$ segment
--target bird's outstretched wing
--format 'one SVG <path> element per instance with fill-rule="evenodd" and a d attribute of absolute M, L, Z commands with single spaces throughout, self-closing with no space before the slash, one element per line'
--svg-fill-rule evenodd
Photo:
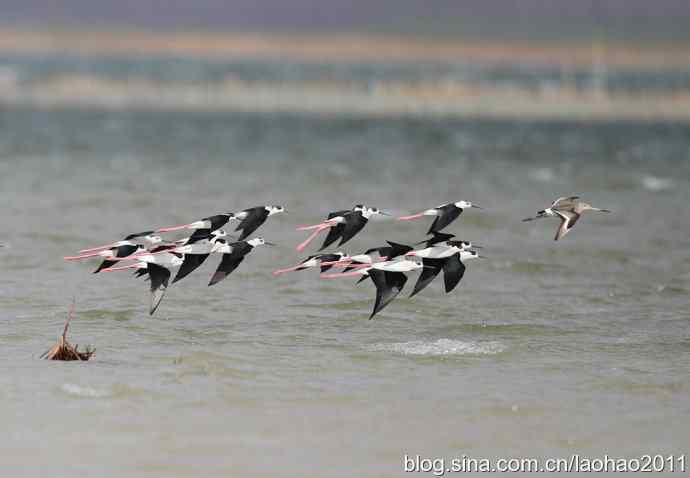
<path fill-rule="evenodd" d="M 554 240 L 558 240 L 563 238 L 572 228 L 580 217 L 580 215 L 574 212 L 570 211 L 555 211 L 561 220 L 560 224 L 555 237 Z"/>
<path fill-rule="evenodd" d="M 454 289 L 460 281 L 464 275 L 466 268 L 460 259 L 460 254 L 456 253 L 448 258 L 446 258 L 443 266 L 445 291 L 448 293 Z"/>
<path fill-rule="evenodd" d="M 390 241 L 385 241 L 390 245 L 390 249 L 387 255 L 387 260 L 391 260 L 394 258 L 405 255 L 407 253 L 413 250 L 413 247 L 407 245 L 394 242 Z"/>
<path fill-rule="evenodd" d="M 344 223 L 344 227 L 339 245 L 341 246 L 347 242 L 354 237 L 357 233 L 361 231 L 367 223 L 368 219 L 363 216 L 361 212 L 358 211 L 353 213 L 347 217 L 346 223 Z"/>
<path fill-rule="evenodd" d="M 462 213 L 462 209 L 458 208 L 453 204 L 449 204 L 439 208 L 441 213 L 441 214 L 435 218 L 427 234 L 431 234 L 437 232 L 441 230 L 447 226 L 457 218 Z"/>
<path fill-rule="evenodd" d="M 239 255 L 230 253 L 228 254 L 224 254 L 220 263 L 216 271 L 212 277 L 208 285 L 211 286 L 223 280 L 231 273 L 235 270 L 244 259 L 245 255 Z"/>
<path fill-rule="evenodd" d="M 558 198 L 552 203 L 551 208 L 564 205 L 564 203 L 570 203 L 581 198 L 578 196 L 572 196 L 568 197 L 560 197 Z"/>
<path fill-rule="evenodd" d="M 149 314 L 153 316 L 164 296 L 168 286 L 171 273 L 169 269 L 156 264 L 149 263 L 147 266 L 148 273 L 150 278 L 150 287 L 151 297 Z"/>
<path fill-rule="evenodd" d="M 202 240 L 211 238 L 211 229 L 206 228 L 204 229 L 198 229 L 193 232 L 184 244 L 190 245 L 188 244 L 193 244 Z"/>
<path fill-rule="evenodd" d="M 266 220 L 268 218 L 269 212 L 264 206 L 260 206 L 244 210 L 248 214 L 238 225 L 235 230 L 242 232 L 238 240 L 241 241 L 245 239 L 260 227 Z"/>
<path fill-rule="evenodd" d="M 454 234 L 444 233 L 436 231 L 430 231 L 429 233 L 433 235 L 433 237 L 429 239 L 424 240 L 417 243 L 415 245 L 425 244 L 426 247 L 430 247 L 436 244 L 447 241 L 451 239 L 456 236 Z"/>
<path fill-rule="evenodd" d="M 326 237 L 319 251 L 323 250 L 342 237 L 342 235 L 345 229 L 345 225 L 344 222 L 330 228 Z"/>
<path fill-rule="evenodd" d="M 124 238 L 125 241 L 127 241 L 141 237 L 147 236 L 155 233 L 155 231 L 145 231 L 141 232 L 135 233 L 129 235 Z"/>
<path fill-rule="evenodd" d="M 423 259 L 423 265 L 425 266 L 416 283 L 413 292 L 409 295 L 412 297 L 428 286 L 443 268 L 446 259 Z"/>
<path fill-rule="evenodd" d="M 172 282 L 173 284 L 180 280 L 184 278 L 197 268 L 200 267 L 209 256 L 209 254 L 185 254 L 183 262 L 178 272 Z"/>
<path fill-rule="evenodd" d="M 106 268 L 112 267 L 114 265 L 119 261 L 103 260 L 96 270 L 93 271 L 94 274 L 98 273 L 102 270 Z"/>
<path fill-rule="evenodd" d="M 407 281 L 407 277 L 402 272 L 393 272 L 376 270 L 372 269 L 368 273 L 376 287 L 376 298 L 374 308 L 369 318 L 371 319 L 394 299 L 401 291 Z"/>

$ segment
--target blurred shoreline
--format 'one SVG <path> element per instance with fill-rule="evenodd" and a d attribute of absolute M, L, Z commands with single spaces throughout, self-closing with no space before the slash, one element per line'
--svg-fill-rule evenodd
<path fill-rule="evenodd" d="M 690 43 L 668 42 L 645 42 L 635 43 L 596 39 L 549 41 L 454 39 L 352 33 L 329 33 L 313 34 L 206 32 L 173 32 L 126 30 L 112 30 L 16 29 L 0 27 L 0 52 L 21 54 L 124 55 L 156 56 L 165 55 L 217 59 L 251 58 L 258 59 L 289 59 L 297 61 L 337 62 L 384 61 L 474 62 L 543 65 L 585 66 L 597 63 L 620 67 L 655 68 L 690 68 Z"/>
<path fill-rule="evenodd" d="M 46 108 L 89 108 L 127 110 L 270 112 L 358 116 L 467 117 L 584 120 L 690 121 L 690 49 L 686 44 L 666 45 L 598 44 L 590 42 L 542 43 L 414 39 L 401 37 L 346 34 L 328 35 L 301 35 L 233 33 L 188 33 L 120 31 L 13 30 L 0 28 L 0 77 L 0 104 Z M 184 70 L 158 70 L 156 79 L 134 68 L 115 76 L 78 65 L 27 76 L 11 58 L 39 58 L 82 58 L 89 64 L 123 58 L 139 58 L 139 63 L 162 57 L 230 63 L 247 60 L 260 63 L 295 65 L 269 78 L 264 70 L 256 70 L 249 79 L 229 70 L 212 78 L 187 76 Z M 682 79 L 670 81 L 671 87 L 612 88 L 610 79 L 614 74 L 629 70 L 646 77 L 644 81 L 673 72 L 681 72 Z M 416 68 L 410 73 L 370 73 L 354 79 L 347 69 L 357 65 L 395 64 L 399 62 Z M 464 74 L 475 65 L 509 65 L 510 73 L 499 81 L 487 81 Z M 517 80 L 515 75 L 545 67 L 557 72 L 556 77 L 539 73 L 528 82 Z M 307 74 L 301 69 L 310 64 L 343 66 Z M 435 72 L 433 65 L 452 64 L 457 69 Z M 196 74 L 208 66 L 191 67 Z"/>

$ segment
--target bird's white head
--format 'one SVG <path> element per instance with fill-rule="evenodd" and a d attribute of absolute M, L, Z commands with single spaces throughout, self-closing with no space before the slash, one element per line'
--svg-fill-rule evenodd
<path fill-rule="evenodd" d="M 391 215 L 387 213 L 380 210 L 379 208 L 375 207 L 361 206 L 360 210 L 365 218 L 369 218 L 375 215 L 381 215 L 388 216 Z"/>
<path fill-rule="evenodd" d="M 148 263 L 155 263 L 156 261 L 156 257 L 152 254 L 143 254 L 145 255 L 138 256 L 137 259 L 138 261 Z"/>
<path fill-rule="evenodd" d="M 163 241 L 162 237 L 159 235 L 150 234 L 144 237 L 145 242 L 149 245 L 149 247 L 158 245 L 162 243 Z"/>
<path fill-rule="evenodd" d="M 247 241 L 246 242 L 253 247 L 261 246 L 264 245 L 272 246 L 276 245 L 272 243 L 267 241 L 261 237 L 257 237 Z"/>
<path fill-rule="evenodd" d="M 212 253 L 229 253 L 233 250 L 232 249 L 225 239 L 219 238 L 213 242 L 213 246 L 211 250 Z"/>
<path fill-rule="evenodd" d="M 476 205 L 471 202 L 462 200 L 464 201 L 459 201 L 455 203 L 454 203 L 457 208 L 462 209 L 472 208 L 472 207 L 476 208 L 481 209 L 480 207 Z"/>
<path fill-rule="evenodd" d="M 279 213 L 282 213 L 287 212 L 286 210 L 283 206 L 279 205 L 271 205 L 266 207 L 267 212 L 268 210 L 269 216 Z"/>
<path fill-rule="evenodd" d="M 477 251 L 469 250 L 464 250 L 460 252 L 460 258 L 463 262 L 470 259 L 480 258 L 481 257 Z"/>

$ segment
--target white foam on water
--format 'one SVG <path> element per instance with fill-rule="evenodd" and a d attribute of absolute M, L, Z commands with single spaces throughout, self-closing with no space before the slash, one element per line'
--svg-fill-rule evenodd
<path fill-rule="evenodd" d="M 556 174 L 551 169 L 547 168 L 541 168 L 535 169 L 530 171 L 529 176 L 532 179 L 539 182 L 552 182 L 556 178 Z"/>
<path fill-rule="evenodd" d="M 110 391 L 96 389 L 89 387 L 84 387 L 74 384 L 65 383 L 61 386 L 61 390 L 66 393 L 70 395 L 81 397 L 92 398 L 101 398 L 106 397 L 111 395 Z"/>
<path fill-rule="evenodd" d="M 430 356 L 465 355 L 494 355 L 504 351 L 505 347 L 502 343 L 497 341 L 481 342 L 468 342 L 443 338 L 432 342 L 418 341 L 403 342 L 401 343 L 377 344 L 373 345 L 370 349 L 374 351 L 392 352 L 407 355 Z"/>
<path fill-rule="evenodd" d="M 649 175 L 647 176 L 643 176 L 641 179 L 642 186 L 647 190 L 653 192 L 657 192 L 672 189 L 674 186 L 673 180 L 669 178 L 662 178 L 654 176 Z"/>

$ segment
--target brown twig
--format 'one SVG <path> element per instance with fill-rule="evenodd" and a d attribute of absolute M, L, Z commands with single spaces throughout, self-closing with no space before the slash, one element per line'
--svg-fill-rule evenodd
<path fill-rule="evenodd" d="M 65 323 L 62 335 L 58 339 L 58 343 L 45 353 L 41 355 L 41 359 L 51 360 L 74 361 L 88 361 L 95 352 L 95 348 L 93 349 L 87 346 L 85 352 L 78 352 L 78 345 L 72 346 L 67 340 L 67 334 L 70 322 L 74 315 L 75 305 L 75 298 L 73 297 L 72 305 L 71 306 L 68 317 Z"/>

